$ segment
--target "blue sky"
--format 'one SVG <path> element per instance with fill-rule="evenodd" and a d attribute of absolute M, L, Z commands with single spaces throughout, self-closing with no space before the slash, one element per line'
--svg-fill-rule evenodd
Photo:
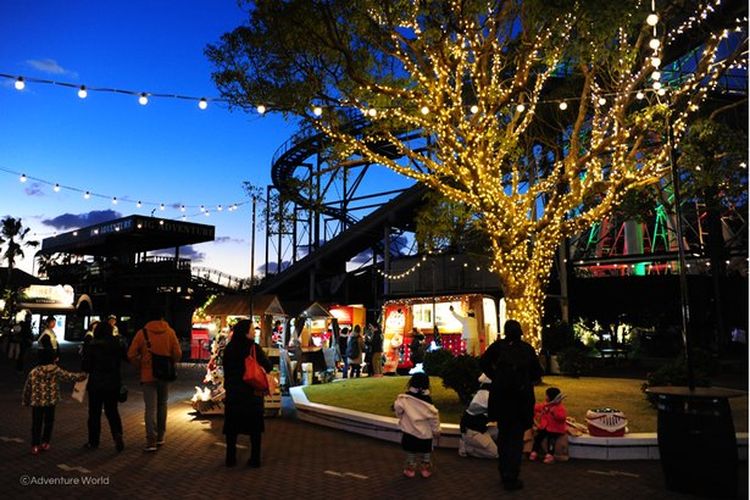
<path fill-rule="evenodd" d="M 260 116 L 233 111 L 215 102 L 202 112 L 195 102 L 153 98 L 147 106 L 140 106 L 133 96 L 90 92 L 86 99 L 78 99 L 75 89 L 29 83 L 23 91 L 16 91 L 11 80 L 0 79 L 0 167 L 54 182 L 112 196 L 161 203 L 215 206 L 246 200 L 240 184 L 246 179 L 262 185 L 270 182 L 270 159 L 276 150 L 297 128 L 275 115 Z M 204 46 L 243 22 L 245 16 L 234 0 L 144 1 L 111 1 L 53 0 L 38 2 L 3 0 L 0 4 L 0 73 L 122 89 L 212 97 L 219 96 L 210 78 L 211 66 L 203 54 Z M 54 192 L 51 186 L 34 184 L 33 179 L 21 184 L 16 176 L 0 171 L 0 216 L 19 217 L 41 237 L 56 230 L 48 223 L 64 214 L 87 217 L 91 211 L 149 214 L 153 207 L 122 203 L 113 206 L 109 199 L 83 199 L 80 193 L 68 191 Z M 194 247 L 205 256 L 201 264 L 239 276 L 249 275 L 250 208 L 247 204 L 236 211 L 197 217 L 191 220 L 216 225 L 217 242 Z M 180 211 L 168 208 L 161 216 L 179 218 Z M 32 262 L 28 259 L 20 267 L 30 272 Z M 262 234 L 256 248 L 262 249 Z"/>

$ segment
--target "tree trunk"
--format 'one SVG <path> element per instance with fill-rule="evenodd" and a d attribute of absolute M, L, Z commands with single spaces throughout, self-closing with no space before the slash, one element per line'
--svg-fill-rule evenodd
<path fill-rule="evenodd" d="M 521 284 L 513 287 L 504 286 L 506 304 L 507 318 L 515 320 L 520 322 L 524 335 L 524 340 L 530 344 L 538 351 L 541 347 L 541 332 L 545 292 L 544 293 L 545 284 L 542 280 L 525 275 Z M 501 283 L 504 281 L 501 275 Z"/>

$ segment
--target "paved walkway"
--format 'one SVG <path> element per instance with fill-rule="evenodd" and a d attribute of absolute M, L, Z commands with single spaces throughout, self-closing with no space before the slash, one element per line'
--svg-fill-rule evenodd
<path fill-rule="evenodd" d="M 133 369 L 125 368 L 129 378 L 130 400 L 121 406 L 126 446 L 121 454 L 116 454 L 104 420 L 101 448 L 93 451 L 81 449 L 86 437 L 86 405 L 67 399 L 58 406 L 51 450 L 35 457 L 30 454 L 30 410 L 20 407 L 20 397 L 24 376 L 13 371 L 6 360 L 0 360 L 0 493 L 3 498 L 186 498 L 361 499 L 382 498 L 477 499 L 507 497 L 611 500 L 619 498 L 635 499 L 688 498 L 665 491 L 659 463 L 654 461 L 623 462 L 573 461 L 551 465 L 524 463 L 522 474 L 526 487 L 518 493 L 506 493 L 500 487 L 495 461 L 461 458 L 452 450 L 438 450 L 435 454 L 436 475 L 429 479 L 405 479 L 400 473 L 403 456 L 398 445 L 306 424 L 287 418 L 268 418 L 263 449 L 262 469 L 225 468 L 221 417 L 204 418 L 194 414 L 187 400 L 202 377 L 202 370 L 188 367 L 181 368 L 171 391 L 166 445 L 153 455 L 141 451 L 144 440 L 142 417 L 143 405 Z M 747 466 L 744 462 L 742 469 L 743 497 L 747 497 Z M 62 364 L 67 367 L 75 367 L 75 360 L 68 354 Z M 241 448 L 240 459 L 243 464 L 249 450 Z"/>

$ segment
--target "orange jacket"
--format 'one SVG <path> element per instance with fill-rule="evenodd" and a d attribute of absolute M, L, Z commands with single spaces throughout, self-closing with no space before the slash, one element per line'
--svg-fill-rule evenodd
<path fill-rule="evenodd" d="M 147 323 L 144 327 L 148 332 L 148 336 L 151 347 L 151 351 L 158 355 L 170 356 L 176 362 L 181 359 L 182 353 L 178 340 L 174 331 L 165 320 L 155 320 Z M 140 369 L 140 378 L 141 382 L 151 382 L 155 381 L 152 371 L 152 359 L 151 354 L 147 348 L 144 336 L 143 329 L 138 331 L 132 342 L 128 352 L 128 359 L 135 367 Z"/>

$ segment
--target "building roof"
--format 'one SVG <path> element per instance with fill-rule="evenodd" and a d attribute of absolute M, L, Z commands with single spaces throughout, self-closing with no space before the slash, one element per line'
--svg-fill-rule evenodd
<path fill-rule="evenodd" d="M 232 316 L 249 315 L 251 300 L 252 299 L 253 311 L 255 315 L 286 315 L 276 295 L 256 295 L 253 297 L 249 294 L 228 294 L 217 296 L 205 309 L 205 313 L 212 316 Z"/>
<path fill-rule="evenodd" d="M 284 301 L 284 306 L 285 310 L 290 317 L 306 316 L 312 318 L 328 318 L 333 317 L 326 307 L 317 302 L 301 301 Z"/>
<path fill-rule="evenodd" d="M 83 255 L 108 256 L 132 254 L 205 242 L 215 240 L 215 226 L 134 215 L 78 229 L 43 239 L 41 253 L 48 254 L 62 252 Z"/>
<path fill-rule="evenodd" d="M 24 288 L 33 284 L 40 284 L 44 283 L 42 280 L 17 268 L 13 268 L 10 281 L 12 286 L 18 288 Z M 0 267 L 0 288 L 4 288 L 8 281 L 8 267 Z"/>

